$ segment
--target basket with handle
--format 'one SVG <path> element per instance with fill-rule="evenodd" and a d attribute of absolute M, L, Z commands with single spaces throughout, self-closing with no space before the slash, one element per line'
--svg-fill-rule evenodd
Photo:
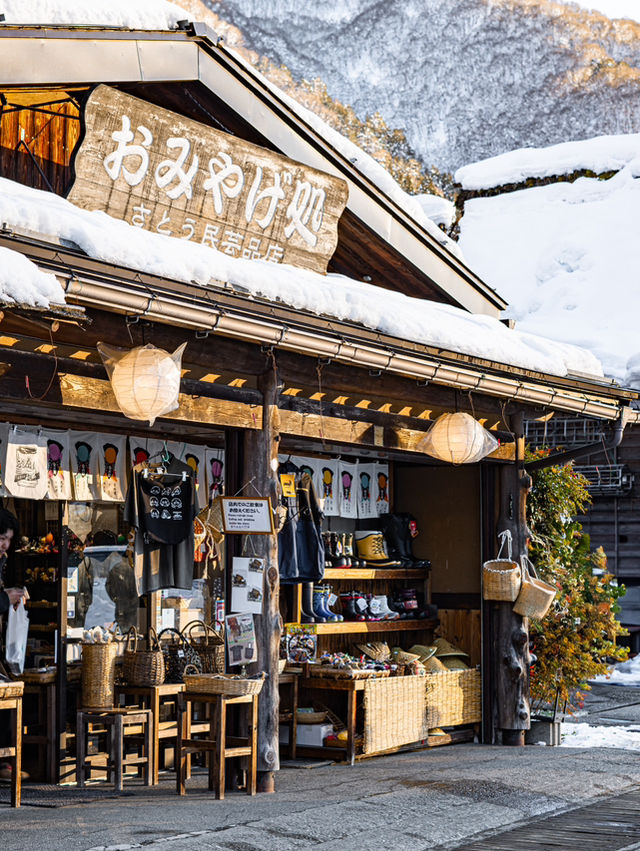
<path fill-rule="evenodd" d="M 264 684 L 265 676 L 261 674 L 255 677 L 245 677 L 228 674 L 204 674 L 193 670 L 192 666 L 188 666 L 184 674 L 184 681 L 187 692 L 199 694 L 219 694 L 229 697 L 252 695 L 259 694 Z"/>
<path fill-rule="evenodd" d="M 165 659 L 155 630 L 150 626 L 149 631 L 149 649 L 143 650 L 138 649 L 138 642 L 139 636 L 136 629 L 133 625 L 127 633 L 122 669 L 125 681 L 130 685 L 147 687 L 161 685 L 165 680 Z"/>
<path fill-rule="evenodd" d="M 496 559 L 485 561 L 483 565 L 483 596 L 484 600 L 514 602 L 518 596 L 522 579 L 522 568 L 512 557 L 512 536 L 510 530 L 506 530 L 500 533 L 500 547 Z M 505 546 L 507 551 L 507 558 L 501 558 Z"/>
<path fill-rule="evenodd" d="M 199 619 L 187 624 L 182 631 L 193 649 L 199 656 L 203 673 L 225 673 L 225 653 L 224 638 L 209 625 Z M 196 631 L 201 632 L 199 636 Z"/>
<path fill-rule="evenodd" d="M 81 676 L 82 692 L 82 707 L 88 709 L 113 709 L 114 705 L 115 675 L 117 648 L 117 642 L 110 642 L 106 643 L 82 643 L 82 672 Z"/>
<path fill-rule="evenodd" d="M 512 610 L 524 617 L 540 619 L 546 615 L 557 593 L 557 587 L 538 579 L 533 565 L 527 556 L 522 556 L 522 562 L 523 576 L 520 591 Z"/>
<path fill-rule="evenodd" d="M 193 648 L 184 634 L 173 628 L 166 628 L 159 633 L 158 638 L 165 662 L 165 683 L 182 683 L 184 671 L 187 665 L 193 665 L 197 671 L 203 670 L 199 655 Z"/>

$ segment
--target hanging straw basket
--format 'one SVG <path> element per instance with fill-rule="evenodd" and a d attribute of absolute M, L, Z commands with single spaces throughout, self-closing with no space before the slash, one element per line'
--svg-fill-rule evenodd
<path fill-rule="evenodd" d="M 203 673 L 225 673 L 225 649 L 223 636 L 203 621 L 196 620 L 189 623 L 184 627 L 183 632 L 193 649 L 199 656 Z M 194 635 L 199 630 L 202 634 Z"/>
<path fill-rule="evenodd" d="M 116 642 L 107 643 L 82 643 L 82 707 L 88 709 L 113 709 L 114 705 L 115 670 L 118 647 Z"/>
<path fill-rule="evenodd" d="M 202 694 L 221 694 L 227 696 L 235 696 L 256 695 L 260 693 L 264 683 L 264 674 L 254 678 L 242 677 L 233 675 L 189 673 L 185 670 L 184 681 L 187 692 Z"/>
<path fill-rule="evenodd" d="M 522 580 L 522 570 L 520 565 L 512 559 L 512 538 L 510 530 L 506 530 L 500 534 L 501 542 L 497 558 L 483 563 L 483 596 L 484 600 L 514 602 L 518 596 Z M 508 558 L 500 558 L 506 544 Z"/>
<path fill-rule="evenodd" d="M 149 640 L 150 650 L 137 650 L 139 636 L 134 626 L 128 631 L 123 661 L 123 677 L 129 685 L 149 687 L 163 684 L 165 679 L 165 662 L 156 631 L 151 627 L 149 631 Z"/>
<path fill-rule="evenodd" d="M 540 619 L 546 615 L 557 593 L 557 588 L 537 578 L 533 564 L 526 557 L 522 557 L 523 577 L 520 591 L 512 610 L 524 617 Z"/>

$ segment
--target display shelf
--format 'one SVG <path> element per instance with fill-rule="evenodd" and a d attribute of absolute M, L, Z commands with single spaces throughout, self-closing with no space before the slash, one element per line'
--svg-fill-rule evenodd
<path fill-rule="evenodd" d="M 53 624 L 29 624 L 29 632 L 49 632 L 57 630 L 57 625 Z"/>
<path fill-rule="evenodd" d="M 287 624 L 287 626 L 301 626 L 305 628 L 311 628 L 317 635 L 330 635 L 356 633 L 397 632 L 427 630 L 433 629 L 439 624 L 437 619 L 408 619 L 406 620 L 374 621 L 367 622 L 349 621 L 335 623 L 301 624 Z"/>
<path fill-rule="evenodd" d="M 393 569 L 371 568 L 326 568 L 324 572 L 324 578 L 336 580 L 341 579 L 360 579 L 365 580 L 388 579 L 426 579 L 429 573 L 423 569 Z"/>
<path fill-rule="evenodd" d="M 39 600 L 33 601 L 28 599 L 25 604 L 27 609 L 44 608 L 57 608 L 58 603 L 54 601 Z"/>

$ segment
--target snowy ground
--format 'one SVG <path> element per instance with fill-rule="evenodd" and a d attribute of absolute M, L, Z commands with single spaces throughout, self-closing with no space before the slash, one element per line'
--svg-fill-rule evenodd
<path fill-rule="evenodd" d="M 614 748 L 640 751 L 640 725 L 626 726 L 592 725 L 586 722 L 577 723 L 562 723 L 562 742 L 561 747 L 580 748 Z"/>
<path fill-rule="evenodd" d="M 617 685 L 633 687 L 640 687 L 640 654 L 631 659 L 613 666 L 611 670 L 610 674 L 597 676 L 593 682 L 607 683 Z"/>

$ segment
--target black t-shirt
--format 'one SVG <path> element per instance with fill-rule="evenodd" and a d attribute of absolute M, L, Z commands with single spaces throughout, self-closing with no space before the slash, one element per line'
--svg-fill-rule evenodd
<path fill-rule="evenodd" d="M 166 544 L 177 544 L 184 540 L 190 533 L 193 520 L 191 511 L 193 483 L 190 476 L 184 480 L 174 475 L 152 474 L 147 477 L 138 474 L 137 481 L 139 489 L 139 506 L 141 526 L 150 539 Z"/>

